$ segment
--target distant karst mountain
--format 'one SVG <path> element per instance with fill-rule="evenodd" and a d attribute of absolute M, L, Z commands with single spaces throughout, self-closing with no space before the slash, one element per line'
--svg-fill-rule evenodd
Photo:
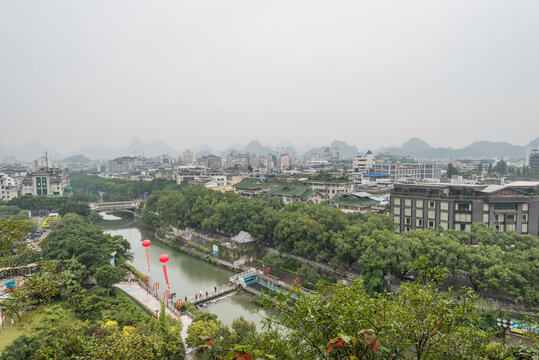
<path fill-rule="evenodd" d="M 497 158 L 501 157 L 516 158 L 523 158 L 526 153 L 526 146 L 514 145 L 505 142 L 477 141 L 465 147 L 459 149 L 449 148 L 437 148 L 418 138 L 413 137 L 398 147 L 387 147 L 379 148 L 376 152 L 388 152 L 395 155 L 426 159 L 438 160 L 472 158 Z M 130 155 L 136 152 L 147 157 L 159 156 L 163 154 L 178 156 L 186 148 L 180 145 L 175 146 L 176 150 L 163 141 L 155 140 L 145 142 L 133 136 L 128 146 L 116 148 L 108 146 L 83 146 L 75 152 L 69 154 L 69 161 L 83 163 L 92 160 L 105 160 Z M 274 146 L 268 144 L 264 145 L 258 140 L 251 140 L 247 145 L 235 144 L 223 151 L 217 149 L 206 144 L 191 149 L 197 157 L 212 154 L 225 158 L 232 150 L 242 154 L 248 152 L 261 156 L 269 154 L 275 154 L 279 151 L 283 153 L 292 153 L 298 158 L 318 152 L 323 154 L 328 146 L 317 147 L 310 145 L 306 145 L 301 148 L 296 147 L 292 142 L 284 141 Z M 18 160 L 33 161 L 47 152 L 52 159 L 62 156 L 53 146 L 46 146 L 36 141 L 32 141 L 23 146 L 8 147 L 0 143 L 0 162 L 6 157 L 15 156 Z M 338 147 L 341 159 L 349 159 L 358 154 L 356 147 L 339 140 L 334 140 L 328 147 Z M 539 137 L 530 142 L 528 146 L 539 147 Z"/>
<path fill-rule="evenodd" d="M 415 138 L 411 138 L 399 147 L 382 148 L 377 150 L 377 152 L 388 152 L 397 155 L 428 159 L 459 159 L 463 158 L 500 157 L 509 157 L 520 158 L 525 156 L 526 151 L 525 146 L 514 145 L 504 142 L 478 141 L 471 144 L 463 148 L 458 149 L 448 148 L 437 148 L 433 147 L 421 139 Z M 533 146 L 534 141 L 539 143 L 539 137 L 529 144 Z"/>
<path fill-rule="evenodd" d="M 91 159 L 90 159 L 85 156 L 81 154 L 77 155 L 74 155 L 69 157 L 63 160 L 68 164 L 87 164 L 91 162 Z"/>

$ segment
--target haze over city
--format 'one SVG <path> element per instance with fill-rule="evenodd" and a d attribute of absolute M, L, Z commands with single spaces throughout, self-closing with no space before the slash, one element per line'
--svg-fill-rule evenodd
<path fill-rule="evenodd" d="M 149 7 L 146 1 L 83 2 L 63 1 L 0 1 L 0 14 L 0 145 L 17 146 L 35 140 L 69 154 L 84 145 L 126 146 L 134 135 L 143 141 L 162 140 L 177 150 L 205 143 L 219 149 L 258 138 L 263 144 L 277 144 L 282 141 L 319 146 L 338 139 L 364 148 L 397 145 L 416 136 L 434 146 L 461 147 L 478 140 L 504 141 L 523 146 L 539 135 L 539 24 L 534 16 L 539 9 L 538 1 L 527 1 L 363 2 L 347 1 L 337 4 L 318 1 L 273 2 L 223 1 L 192 2 L 162 1 Z"/>

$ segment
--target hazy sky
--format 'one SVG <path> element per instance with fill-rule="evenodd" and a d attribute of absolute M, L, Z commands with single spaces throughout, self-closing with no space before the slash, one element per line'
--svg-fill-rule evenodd
<path fill-rule="evenodd" d="M 62 151 L 72 151 L 84 144 L 125 146 L 133 135 L 145 141 L 160 138 L 176 149 L 207 143 L 218 148 L 255 139 L 267 144 L 287 140 L 299 144 L 326 144 L 335 138 L 363 147 L 398 144 L 415 135 L 435 146 L 459 147 L 479 139 L 525 144 L 539 135 L 539 0 L 362 1 L 262 0 L 147 0 L 64 0 L 0 0 L 0 143 L 11 146 L 37 139 Z"/>

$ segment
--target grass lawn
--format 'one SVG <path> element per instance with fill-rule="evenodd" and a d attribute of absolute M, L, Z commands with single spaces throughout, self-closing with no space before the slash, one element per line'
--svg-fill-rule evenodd
<path fill-rule="evenodd" d="M 0 330 L 0 352 L 15 339 L 24 334 L 29 334 L 32 327 L 38 324 L 45 314 L 44 310 L 50 306 L 62 304 L 62 301 L 55 301 L 50 304 L 45 306 L 39 306 L 34 310 L 25 314 L 24 321 L 22 325 L 15 322 L 14 325 L 10 325 L 11 319 L 6 318 L 6 322 L 4 325 L 4 330 Z M 76 317 L 74 311 L 68 310 L 65 315 L 63 323 L 71 323 L 75 321 Z"/>
<path fill-rule="evenodd" d="M 0 330 L 0 351 L 1 351 L 14 340 L 25 333 L 29 333 L 30 328 L 38 323 L 45 314 L 39 308 L 26 314 L 26 319 L 22 325 L 15 322 L 14 325 L 11 325 L 11 319 L 6 318 L 6 321 L 4 325 L 4 330 Z"/>

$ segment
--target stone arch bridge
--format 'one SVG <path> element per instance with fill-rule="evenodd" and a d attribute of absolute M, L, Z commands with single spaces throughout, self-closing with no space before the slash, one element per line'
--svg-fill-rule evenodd
<path fill-rule="evenodd" d="M 125 211 L 130 213 L 135 214 L 135 210 L 139 207 L 140 201 L 135 200 L 131 201 L 109 202 L 89 203 L 90 209 L 94 211 Z"/>

